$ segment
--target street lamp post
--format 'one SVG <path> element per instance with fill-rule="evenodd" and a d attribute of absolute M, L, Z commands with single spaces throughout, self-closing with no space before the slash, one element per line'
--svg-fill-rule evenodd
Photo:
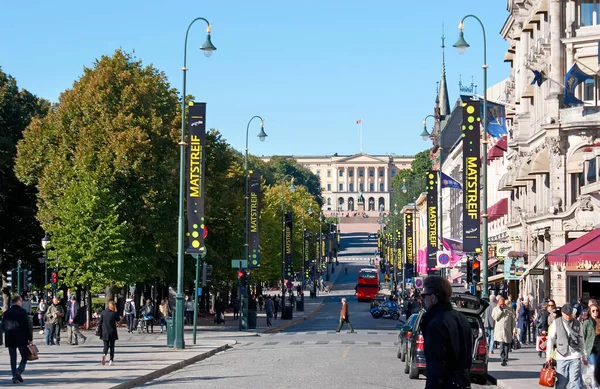
<path fill-rule="evenodd" d="M 177 286 L 175 316 L 175 327 L 174 348 L 181 349 L 185 348 L 184 339 L 184 330 L 183 317 L 184 313 L 183 292 L 184 260 L 184 201 L 185 179 L 185 160 L 186 144 L 185 140 L 186 112 L 186 83 L 187 45 L 189 30 L 194 23 L 199 20 L 203 20 L 207 25 L 207 38 L 205 42 L 201 47 L 206 57 L 209 57 L 216 48 L 211 41 L 211 24 L 205 19 L 200 17 L 193 20 L 187 27 L 184 44 L 183 85 L 181 100 L 181 141 L 179 142 L 180 150 L 180 159 L 179 196 L 178 219 L 178 233 L 177 272 Z"/>
<path fill-rule="evenodd" d="M 291 178 L 290 191 L 292 193 L 294 193 L 295 189 L 293 181 L 294 181 L 294 176 L 288 174 L 283 177 L 282 182 L 281 213 L 282 211 L 282 270 L 281 274 L 282 292 L 282 302 L 281 300 L 282 308 L 282 320 L 286 308 L 285 297 L 286 286 L 285 283 L 285 257 L 286 251 L 285 232 L 285 204 L 284 200 L 285 190 L 285 183 L 288 178 Z"/>
<path fill-rule="evenodd" d="M 487 122 L 486 118 L 487 112 L 487 71 L 488 67 L 486 58 L 487 46 L 485 28 L 481 20 L 475 15 L 469 14 L 462 18 L 459 24 L 459 37 L 457 41 L 453 46 L 456 47 L 459 54 L 464 54 L 469 44 L 465 41 L 463 33 L 464 25 L 464 21 L 470 17 L 476 19 L 479 23 L 482 29 L 483 35 L 483 76 L 484 80 L 483 93 L 483 110 L 482 163 L 482 198 L 481 202 L 482 212 L 481 214 L 482 222 L 482 297 L 487 300 L 488 296 L 488 225 L 487 202 L 487 134 Z"/>
<path fill-rule="evenodd" d="M 44 262 L 45 266 L 44 281 L 45 282 L 44 287 L 44 298 L 47 293 L 48 277 L 48 252 L 47 248 L 50 242 L 50 238 L 48 234 L 46 232 L 41 242 L 42 246 L 45 251 Z"/>
<path fill-rule="evenodd" d="M 257 136 L 262 143 L 268 135 L 264 131 L 264 119 L 257 115 L 250 119 L 247 125 L 245 149 L 244 175 L 245 179 L 245 191 L 244 204 L 245 208 L 244 212 L 245 224 L 244 258 L 247 264 L 250 264 L 249 255 L 249 189 L 248 152 L 249 130 L 251 122 L 255 119 L 260 119 L 261 130 Z M 241 309 L 239 317 L 239 329 L 243 330 L 247 329 L 247 325 L 248 319 L 247 315 L 248 309 Z M 240 285 L 239 290 L 239 294 L 241 307 L 247 307 L 247 292 L 243 292 L 247 289 Z"/>
<path fill-rule="evenodd" d="M 429 117 L 435 118 L 435 116 L 430 114 L 431 115 L 427 115 L 423 120 L 423 125 L 424 127 L 422 132 L 420 135 L 424 141 L 428 140 L 429 139 L 431 135 L 427 130 L 427 126 L 426 122 L 427 118 L 431 118 Z"/>
<path fill-rule="evenodd" d="M 393 211 L 395 216 L 393 226 L 394 224 L 394 229 L 393 233 L 394 238 L 393 243 L 393 272 L 394 270 L 393 277 L 393 282 L 394 284 L 393 289 L 395 293 L 397 290 L 397 273 L 398 261 L 399 259 L 397 253 L 397 244 L 399 238 L 397 228 L 397 216 L 399 215 L 399 211 L 396 204 L 394 204 L 394 211 Z"/>

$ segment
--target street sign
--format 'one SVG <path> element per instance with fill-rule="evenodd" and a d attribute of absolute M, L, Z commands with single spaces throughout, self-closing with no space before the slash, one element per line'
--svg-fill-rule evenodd
<path fill-rule="evenodd" d="M 233 259 L 235 260 L 231 260 L 231 267 L 234 268 L 248 268 L 248 264 L 247 260 L 239 259 Z"/>
<path fill-rule="evenodd" d="M 529 275 L 544 275 L 545 272 L 543 268 L 534 268 L 529 270 Z"/>
<path fill-rule="evenodd" d="M 416 288 L 421 289 L 423 288 L 423 278 L 421 277 L 415 277 L 414 280 L 414 284 Z"/>
<path fill-rule="evenodd" d="M 197 290 L 197 294 L 198 296 L 202 296 L 202 287 L 198 287 Z"/>

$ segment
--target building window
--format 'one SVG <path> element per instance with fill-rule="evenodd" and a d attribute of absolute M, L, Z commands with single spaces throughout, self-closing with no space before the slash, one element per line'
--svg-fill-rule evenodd
<path fill-rule="evenodd" d="M 339 186 L 339 191 L 343 191 L 343 183 L 340 183 Z"/>
<path fill-rule="evenodd" d="M 369 186 L 369 190 L 370 192 L 374 192 L 374 183 L 370 183 Z"/>
<path fill-rule="evenodd" d="M 584 101 L 594 101 L 595 99 L 595 82 L 594 78 L 585 81 L 583 85 L 583 97 Z"/>
<path fill-rule="evenodd" d="M 328 198 L 327 201 L 327 205 L 331 205 L 331 198 Z"/>
<path fill-rule="evenodd" d="M 331 177 L 331 170 L 327 170 L 327 177 Z"/>
<path fill-rule="evenodd" d="M 374 177 L 375 171 L 373 170 L 369 170 L 369 177 Z"/>
<path fill-rule="evenodd" d="M 349 186 L 349 191 L 352 192 L 354 191 L 354 187 L 353 183 L 350 183 Z"/>
<path fill-rule="evenodd" d="M 316 170 L 316 175 L 320 177 L 320 170 Z"/>
<path fill-rule="evenodd" d="M 600 14 L 599 9 L 599 0 L 580 0 L 579 11 L 579 21 L 580 27 L 597 25 L 600 24 L 599 19 Z"/>
<path fill-rule="evenodd" d="M 365 171 L 361 170 L 359 172 L 359 177 L 363 177 L 364 176 L 364 172 Z"/>
<path fill-rule="evenodd" d="M 588 168 L 586 178 L 587 178 L 587 182 L 588 184 L 596 182 L 597 179 L 596 174 L 596 158 L 593 158 L 587 161 L 587 166 Z"/>
<path fill-rule="evenodd" d="M 360 183 L 359 186 L 361 192 L 364 192 L 364 183 Z"/>
<path fill-rule="evenodd" d="M 379 170 L 379 177 L 384 177 L 384 170 L 382 169 L 383 170 Z"/>
<path fill-rule="evenodd" d="M 382 192 L 384 191 L 384 183 L 380 183 L 379 186 L 379 191 Z"/>
<path fill-rule="evenodd" d="M 331 191 L 331 184 L 327 184 L 327 191 Z"/>
<path fill-rule="evenodd" d="M 348 172 L 348 176 L 351 177 L 353 177 L 353 170 L 349 170 Z"/>
<path fill-rule="evenodd" d="M 343 177 L 343 170 L 339 170 L 338 173 L 339 171 L 339 177 Z"/>

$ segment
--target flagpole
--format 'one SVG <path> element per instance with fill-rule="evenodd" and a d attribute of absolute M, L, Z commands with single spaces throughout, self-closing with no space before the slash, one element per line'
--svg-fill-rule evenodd
<path fill-rule="evenodd" d="M 360 134 L 360 154 L 364 153 L 363 152 L 362 143 L 362 134 L 363 130 L 362 123 L 362 119 L 360 119 L 360 132 L 359 130 Z"/>
<path fill-rule="evenodd" d="M 555 83 L 560 86 L 564 89 L 565 87 L 563 84 L 549 77 L 549 76 L 544 73 L 544 77 L 548 80 Z M 532 69 L 528 64 L 525 64 L 525 68 L 530 69 L 528 70 L 534 71 L 533 67 Z"/>
<path fill-rule="evenodd" d="M 438 188 L 439 200 L 439 219 L 440 217 L 439 226 L 439 240 L 438 251 L 444 251 L 443 238 L 443 199 L 442 192 L 443 188 L 442 181 L 442 163 L 443 159 L 441 158 L 439 171 L 438 172 L 438 182 L 439 190 Z M 442 275 L 447 278 L 447 274 L 445 270 L 444 270 Z M 443 147 L 440 152 L 443 157 Z"/>

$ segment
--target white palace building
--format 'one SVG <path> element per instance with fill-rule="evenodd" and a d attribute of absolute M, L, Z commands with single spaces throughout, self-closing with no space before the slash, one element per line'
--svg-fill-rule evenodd
<path fill-rule="evenodd" d="M 381 211 L 387 212 L 390 208 L 391 188 L 391 181 L 400 169 L 410 169 L 414 156 L 373 155 L 366 154 L 344 155 L 334 154 L 327 156 L 285 156 L 286 158 L 293 159 L 299 164 L 306 167 L 320 178 L 323 201 L 325 213 L 342 212 L 352 213 L 356 212 L 377 213 Z M 269 157 L 261 158 L 266 161 L 270 159 Z M 362 193 L 362 199 L 358 199 Z"/>

